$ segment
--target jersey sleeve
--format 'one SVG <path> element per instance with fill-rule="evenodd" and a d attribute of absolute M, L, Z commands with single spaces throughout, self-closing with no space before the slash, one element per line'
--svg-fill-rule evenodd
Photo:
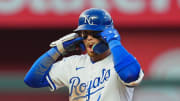
<path fill-rule="evenodd" d="M 71 67 L 72 61 L 73 59 L 69 57 L 67 58 L 65 58 L 60 61 L 59 61 L 52 65 L 51 69 L 49 73 L 46 77 L 47 80 L 50 86 L 50 90 L 53 91 L 64 86 L 68 86 L 68 78 L 70 74 L 70 69 L 71 71 L 72 65 Z"/>

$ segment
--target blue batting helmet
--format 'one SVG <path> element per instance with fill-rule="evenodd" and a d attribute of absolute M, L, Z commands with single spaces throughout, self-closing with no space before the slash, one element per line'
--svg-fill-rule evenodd
<path fill-rule="evenodd" d="M 88 9 L 84 11 L 80 14 L 79 19 L 78 27 L 74 30 L 75 32 L 83 30 L 101 31 L 102 31 L 107 28 L 112 27 L 113 27 L 113 21 L 109 13 L 106 11 L 102 9 L 94 8 L 90 8 L 92 9 Z"/>

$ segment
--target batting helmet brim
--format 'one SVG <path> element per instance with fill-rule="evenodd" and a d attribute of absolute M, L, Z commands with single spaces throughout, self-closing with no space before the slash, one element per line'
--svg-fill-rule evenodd
<path fill-rule="evenodd" d="M 77 27 L 74 31 L 75 32 L 85 30 L 98 31 L 102 31 L 107 28 L 112 27 L 114 26 L 110 25 L 110 26 L 105 25 L 107 26 L 103 25 L 95 25 L 83 24 L 85 25 L 81 25 Z"/>

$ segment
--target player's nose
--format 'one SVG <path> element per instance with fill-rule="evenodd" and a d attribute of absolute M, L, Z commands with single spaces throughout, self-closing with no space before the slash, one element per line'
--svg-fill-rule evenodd
<path fill-rule="evenodd" d="M 89 35 L 87 35 L 87 41 L 91 41 L 93 38 L 93 36 Z"/>

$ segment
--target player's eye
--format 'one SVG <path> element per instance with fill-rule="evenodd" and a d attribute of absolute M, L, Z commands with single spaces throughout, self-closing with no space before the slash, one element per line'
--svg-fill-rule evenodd
<path fill-rule="evenodd" d="M 100 37 L 99 33 L 101 32 L 99 32 L 95 31 L 97 32 L 92 32 L 91 35 L 92 36 L 95 38 L 100 38 Z"/>
<path fill-rule="evenodd" d="M 87 39 L 88 35 L 87 34 L 83 34 L 80 36 L 84 39 Z"/>

